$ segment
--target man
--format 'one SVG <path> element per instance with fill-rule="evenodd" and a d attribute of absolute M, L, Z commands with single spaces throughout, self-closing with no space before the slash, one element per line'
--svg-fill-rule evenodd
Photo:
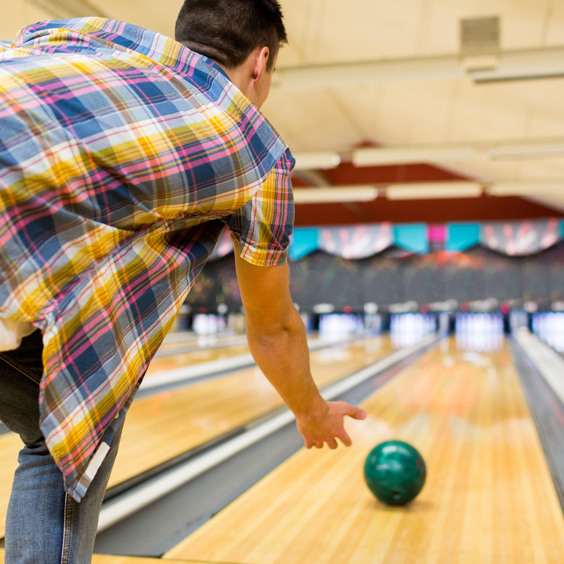
<path fill-rule="evenodd" d="M 45 22 L 25 28 L 0 57 L 0 302 L 0 419 L 23 439 L 6 525 L 6 562 L 90 562 L 99 511 L 117 448 L 123 420 L 144 373 L 224 227 L 229 227 L 235 248 L 237 275 L 246 314 L 248 343 L 256 362 L 294 413 L 306 447 L 337 447 L 337 440 L 351 444 L 343 423 L 344 415 L 362 419 L 364 412 L 343 402 L 324 402 L 311 378 L 305 330 L 289 294 L 287 252 L 293 221 L 290 175 L 293 160 L 284 143 L 258 110 L 268 95 L 278 49 L 286 39 L 280 8 L 276 0 L 186 0 L 177 20 L 176 40 L 121 22 L 92 18 Z"/>

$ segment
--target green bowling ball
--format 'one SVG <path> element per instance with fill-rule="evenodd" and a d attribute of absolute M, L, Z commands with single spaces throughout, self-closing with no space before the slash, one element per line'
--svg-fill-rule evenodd
<path fill-rule="evenodd" d="M 367 486 L 376 498 L 388 505 L 397 506 L 406 504 L 415 498 L 423 488 L 426 478 L 426 465 L 420 453 L 411 445 L 403 441 L 389 440 L 379 444 L 369 453 L 366 459 L 364 469 L 364 475 Z"/>

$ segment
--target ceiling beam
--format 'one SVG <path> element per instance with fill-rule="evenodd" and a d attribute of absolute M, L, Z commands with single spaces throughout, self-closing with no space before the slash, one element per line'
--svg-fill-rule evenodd
<path fill-rule="evenodd" d="M 333 88 L 349 88 L 357 85 L 377 83 L 407 81 L 452 80 L 467 77 L 478 83 L 486 82 L 564 77 L 564 47 L 559 47 L 510 51 L 500 52 L 493 67 L 484 69 L 468 67 L 463 58 L 458 55 L 365 61 L 355 61 L 343 63 L 310 65 L 287 67 L 278 67 L 273 77 L 272 88 L 294 90 Z"/>
<path fill-rule="evenodd" d="M 346 155 L 356 167 L 425 163 L 438 163 L 479 159 L 502 160 L 531 160 L 547 158 L 564 158 L 564 137 L 554 138 L 524 139 L 489 141 L 476 141 L 461 143 L 384 147 L 366 147 L 357 149 Z M 334 168 L 329 165 L 328 155 L 333 155 L 333 162 L 337 163 L 346 160 L 343 154 L 340 158 L 338 153 L 303 153 L 296 153 L 297 168 L 303 170 L 309 167 L 323 169 Z M 318 159 L 316 155 L 327 155 L 322 159 Z"/>
<path fill-rule="evenodd" d="M 560 206 L 564 201 L 564 179 L 545 180 L 541 179 L 530 179 L 528 180 L 507 180 L 488 183 L 465 181 L 446 181 L 374 184 L 370 185 L 344 185 L 298 188 L 293 190 L 295 202 L 300 204 L 350 202 L 365 202 L 374 200 L 380 195 L 384 195 L 391 200 L 452 199 L 450 198 L 477 198 L 485 194 L 498 197 L 516 196 L 540 198 L 547 202 L 558 202 Z"/>

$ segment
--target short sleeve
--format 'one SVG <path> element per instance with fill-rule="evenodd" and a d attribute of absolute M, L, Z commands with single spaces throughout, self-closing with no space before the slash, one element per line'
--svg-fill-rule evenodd
<path fill-rule="evenodd" d="M 227 221 L 233 242 L 241 257 L 249 263 L 261 266 L 272 266 L 282 264 L 287 261 L 289 244 L 294 224 L 294 206 L 290 173 L 294 161 L 288 149 L 277 162 L 270 174 L 252 198 Z"/>

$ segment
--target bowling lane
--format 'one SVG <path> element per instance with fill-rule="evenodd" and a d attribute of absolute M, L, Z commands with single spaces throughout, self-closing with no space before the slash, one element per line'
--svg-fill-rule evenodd
<path fill-rule="evenodd" d="M 240 344 L 209 349 L 205 348 L 199 348 L 186 352 L 175 352 L 177 353 L 158 356 L 153 360 L 149 369 L 145 378 L 149 378 L 154 374 L 173 369 L 186 367 L 186 366 L 223 359 L 228 359 L 240 355 L 249 354 L 249 350 L 247 344 Z"/>
<path fill-rule="evenodd" d="M 227 375 L 139 399 L 134 402 L 127 417 L 119 452 L 110 481 L 110 487 L 121 483 L 272 410 L 282 405 L 280 398 L 256 367 L 231 373 Z M 367 365 L 393 352 L 392 345 L 388 337 L 372 337 L 311 352 L 312 373 L 319 385 L 325 385 Z M 0 435 L 0 452 L 5 463 L 0 466 L 0 537 L 4 537 L 4 521 L 18 452 L 21 447 L 19 438 L 12 434 Z M 171 356 L 164 359 L 180 362 Z"/>
<path fill-rule="evenodd" d="M 256 366 L 181 388 L 162 392 L 135 401 L 127 417 L 119 453 L 110 481 L 110 486 L 120 483 L 242 425 L 283 405 L 278 395 Z M 312 375 L 320 387 L 365 367 L 394 351 L 389 337 L 372 337 L 325 348 L 311 353 Z"/>
<path fill-rule="evenodd" d="M 228 335 L 222 336 L 213 335 L 203 336 L 195 336 L 189 333 L 183 334 L 177 332 L 164 341 L 157 355 L 153 360 L 145 377 L 146 381 L 167 371 L 176 370 L 209 362 L 222 361 L 227 361 L 236 357 L 249 356 L 250 353 L 245 335 L 232 336 Z M 344 341 L 349 338 L 345 332 L 339 335 L 325 336 L 313 334 L 308 337 L 309 346 L 313 349 L 325 346 L 331 341 Z"/>
<path fill-rule="evenodd" d="M 499 351 L 465 352 L 454 339 L 446 339 L 362 403 L 370 415 L 365 422 L 348 422 L 354 445 L 348 449 L 300 451 L 167 554 L 165 558 L 189 558 L 205 561 L 256 564 L 303 562 L 310 564 L 343 563 L 416 563 L 463 562 L 486 564 L 533 562 L 551 564 L 561 563 L 564 553 L 564 519 L 507 343 L 503 342 Z M 364 458 L 377 443 L 391 438 L 405 440 L 418 448 L 426 460 L 428 472 L 427 483 L 418 498 L 408 506 L 394 509 L 374 500 L 363 481 Z"/>
<path fill-rule="evenodd" d="M 190 334 L 173 334 L 173 338 L 164 341 L 157 355 L 153 360 L 147 373 L 145 379 L 150 379 L 152 376 L 166 371 L 207 362 L 232 358 L 240 355 L 249 354 L 249 350 L 244 336 L 234 337 L 227 336 L 223 337 L 215 336 L 195 337 Z"/>
<path fill-rule="evenodd" d="M 181 330 L 167 334 L 159 350 L 159 354 L 165 355 L 170 353 L 172 354 L 181 350 L 187 349 L 204 348 L 210 349 L 215 348 L 220 348 L 235 345 L 246 344 L 246 338 L 244 333 L 214 333 L 199 335 L 191 331 Z"/>

